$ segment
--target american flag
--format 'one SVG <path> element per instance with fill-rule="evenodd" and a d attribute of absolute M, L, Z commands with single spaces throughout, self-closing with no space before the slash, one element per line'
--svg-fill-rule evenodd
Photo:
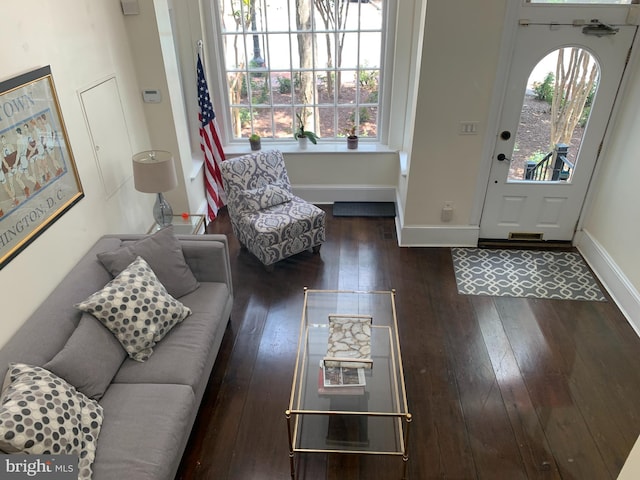
<path fill-rule="evenodd" d="M 212 222 L 216 217 L 218 211 L 226 202 L 220 170 L 220 163 L 225 160 L 225 155 L 221 145 L 218 127 L 210 98 L 200 54 L 198 52 L 197 67 L 198 95 L 200 130 L 200 144 L 205 158 L 205 190 L 207 201 L 207 219 Z"/>

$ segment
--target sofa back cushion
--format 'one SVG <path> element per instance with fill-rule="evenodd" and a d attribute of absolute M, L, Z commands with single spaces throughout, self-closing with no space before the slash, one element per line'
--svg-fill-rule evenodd
<path fill-rule="evenodd" d="M 9 362 L 19 362 L 35 365 L 42 365 L 54 357 L 63 347 L 78 325 L 83 313 L 73 306 L 102 287 L 111 280 L 111 276 L 97 259 L 95 254 L 120 247 L 120 238 L 105 238 L 98 241 L 89 251 L 55 287 L 52 292 L 0 350 L 0 378 L 4 378 Z"/>
<path fill-rule="evenodd" d="M 80 323 L 68 340 L 63 349 L 43 367 L 65 380 L 89 398 L 98 400 L 102 397 L 127 355 L 125 350 L 111 332 L 89 313 L 83 313 Z"/>
<path fill-rule="evenodd" d="M 99 253 L 97 257 L 114 278 L 128 267 L 138 256 L 142 257 L 149 265 L 169 294 L 176 298 L 180 297 L 197 289 L 199 284 L 190 269 L 185 260 L 181 245 L 174 233 L 173 228 L 169 226 L 155 233 L 136 242 L 126 243 L 115 250 Z"/>

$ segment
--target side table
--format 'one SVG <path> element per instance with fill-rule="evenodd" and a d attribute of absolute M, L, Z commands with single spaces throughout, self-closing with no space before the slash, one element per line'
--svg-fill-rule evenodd
<path fill-rule="evenodd" d="M 201 214 L 190 214 L 186 218 L 181 215 L 173 215 L 172 225 L 175 233 L 187 235 L 192 234 L 203 234 L 205 230 L 205 216 Z M 148 234 L 153 233 L 159 230 L 161 226 L 154 222 L 147 232 Z"/>

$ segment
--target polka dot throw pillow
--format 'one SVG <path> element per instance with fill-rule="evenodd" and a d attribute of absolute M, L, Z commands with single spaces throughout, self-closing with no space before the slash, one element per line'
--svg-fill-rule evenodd
<path fill-rule="evenodd" d="M 78 455 L 79 479 L 90 479 L 92 474 L 91 466 L 95 457 L 96 444 L 103 420 L 103 409 L 95 400 L 91 400 L 65 381 L 44 368 L 18 363 L 10 363 L 0 398 L 0 450 L 10 453 Z"/>
<path fill-rule="evenodd" d="M 93 294 L 84 301 L 75 306 L 81 310 L 92 314 L 110 330 L 120 342 L 132 359 L 142 362 L 147 360 L 153 352 L 153 347 L 176 325 L 190 314 L 191 310 L 169 294 L 146 262 L 142 257 L 138 257 L 132 263 L 101 290 Z"/>

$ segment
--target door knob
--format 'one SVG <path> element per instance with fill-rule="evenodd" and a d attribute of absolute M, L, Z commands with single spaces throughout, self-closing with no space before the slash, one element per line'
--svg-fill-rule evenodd
<path fill-rule="evenodd" d="M 496 157 L 498 161 L 509 161 L 511 160 L 507 158 L 505 154 L 502 153 L 498 154 L 497 157 Z"/>

